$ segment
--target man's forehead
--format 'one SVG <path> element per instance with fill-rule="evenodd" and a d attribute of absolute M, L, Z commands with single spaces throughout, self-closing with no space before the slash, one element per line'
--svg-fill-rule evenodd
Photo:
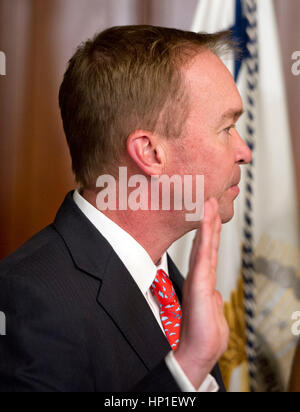
<path fill-rule="evenodd" d="M 243 105 L 241 97 L 231 74 L 220 58 L 209 51 L 206 51 L 199 54 L 194 60 L 192 65 L 186 70 L 186 78 L 190 86 L 190 91 L 194 104 L 201 104 L 209 110 L 210 106 L 214 107 L 214 112 L 218 112 L 218 119 L 221 121 L 231 118 L 236 119 L 242 115 L 243 111 Z"/>
<path fill-rule="evenodd" d="M 232 75 L 220 58 L 209 50 L 200 52 L 185 70 L 185 79 L 195 93 L 201 93 L 204 97 L 209 95 L 221 98 L 223 93 L 224 97 L 229 94 L 237 94 L 236 86 Z"/>
<path fill-rule="evenodd" d="M 190 60 L 184 68 L 188 77 L 192 77 L 198 73 L 202 73 L 202 76 L 206 77 L 213 76 L 221 72 L 229 72 L 227 68 L 221 59 L 214 53 L 208 49 L 203 49 L 195 56 Z"/>

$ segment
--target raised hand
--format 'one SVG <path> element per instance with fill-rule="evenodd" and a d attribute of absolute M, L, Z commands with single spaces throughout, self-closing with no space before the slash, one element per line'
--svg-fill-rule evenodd
<path fill-rule="evenodd" d="M 184 285 L 181 332 L 180 343 L 174 356 L 196 389 L 200 386 L 227 348 L 229 335 L 229 329 L 223 314 L 223 304 L 221 295 L 216 290 L 216 274 L 221 228 L 222 224 L 218 209 L 218 203 L 216 199 L 212 198 L 205 203 L 204 219 L 195 237 L 190 259 L 189 273 Z"/>

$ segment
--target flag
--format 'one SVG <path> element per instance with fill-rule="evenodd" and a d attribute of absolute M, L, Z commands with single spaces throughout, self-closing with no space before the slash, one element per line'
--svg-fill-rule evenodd
<path fill-rule="evenodd" d="M 252 164 L 242 167 L 241 194 L 235 202 L 235 217 L 222 228 L 218 268 L 218 290 L 222 293 L 225 303 L 224 310 L 230 329 L 230 340 L 228 350 L 220 361 L 222 373 L 228 390 L 237 391 L 281 392 L 287 389 L 294 353 L 298 338 L 292 334 L 293 314 L 300 310 L 300 288 L 298 220 L 295 176 L 283 75 L 281 66 L 279 42 L 272 0 L 200 0 L 196 13 L 192 30 L 199 32 L 212 32 L 231 29 L 233 37 L 238 40 L 243 53 L 240 62 L 232 59 L 225 62 L 235 78 L 244 103 L 245 114 L 236 127 L 253 152 Z M 194 231 L 180 239 L 170 248 L 169 252 L 184 275 L 188 273 L 188 264 Z"/>

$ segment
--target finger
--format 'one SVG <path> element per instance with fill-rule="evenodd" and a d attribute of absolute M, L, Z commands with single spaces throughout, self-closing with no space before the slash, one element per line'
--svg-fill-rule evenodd
<path fill-rule="evenodd" d="M 218 252 L 220 235 L 221 225 L 221 219 L 219 215 L 219 206 L 216 199 L 211 199 L 210 203 L 211 205 L 211 216 L 207 213 L 207 220 L 203 228 L 203 242 L 201 245 L 196 268 L 198 275 L 199 282 L 203 288 L 207 292 L 213 293 L 215 291 L 217 282 L 216 272 L 218 257 Z"/>
<path fill-rule="evenodd" d="M 222 222 L 220 217 L 219 214 L 216 216 L 215 223 L 214 232 L 213 236 L 212 245 L 212 256 L 211 261 L 212 269 L 215 270 L 216 270 L 218 262 L 218 255 L 220 243 L 220 237 L 222 226 Z"/>
<path fill-rule="evenodd" d="M 221 294 L 219 293 L 221 292 L 215 291 L 215 300 L 218 310 L 218 311 L 223 313 L 223 298 Z"/>
<path fill-rule="evenodd" d="M 203 232 L 207 229 L 202 228 L 210 221 L 213 212 L 212 212 L 211 208 L 212 208 L 211 200 L 209 198 L 209 200 L 205 202 L 204 209 L 204 216 L 202 221 L 201 226 L 197 231 L 193 241 L 192 251 L 191 252 L 189 264 L 189 269 L 191 272 L 195 265 L 197 256 L 200 252 L 201 253 L 200 249 L 203 236 Z"/>
<path fill-rule="evenodd" d="M 214 199 L 214 203 L 215 209 L 213 228 L 212 243 L 211 265 L 210 269 L 211 277 L 211 284 L 213 289 L 217 288 L 216 287 L 217 281 L 217 275 L 216 270 L 217 272 L 218 255 L 220 239 L 221 225 L 221 219 L 219 213 L 219 205 L 216 199 Z"/>
<path fill-rule="evenodd" d="M 214 208 L 215 208 L 214 204 L 213 199 L 209 199 L 206 206 L 205 210 L 205 214 L 202 225 L 201 237 L 200 240 L 199 251 L 207 251 L 206 256 L 210 256 L 211 254 L 212 238 L 213 234 L 214 218 L 215 211 Z"/>
<path fill-rule="evenodd" d="M 205 216 L 202 224 L 201 237 L 198 252 L 195 259 L 195 265 L 194 270 L 200 274 L 206 275 L 210 270 L 212 254 L 213 227 L 214 223 L 213 216 L 214 218 L 214 205 L 211 199 L 206 204 Z"/>
<path fill-rule="evenodd" d="M 192 248 L 190 257 L 189 268 L 190 270 L 194 267 L 196 255 L 198 252 L 201 236 L 201 228 L 199 228 L 196 233 L 194 238 Z"/>
<path fill-rule="evenodd" d="M 208 224 L 210 230 L 206 230 L 208 231 L 210 236 L 205 237 L 204 234 L 204 230 L 203 233 L 203 245 L 205 244 L 205 240 L 206 240 L 209 247 L 210 255 L 210 257 L 215 243 L 216 231 L 218 230 L 217 219 L 219 215 L 218 211 L 219 209 L 219 205 L 216 199 L 212 197 L 209 201 L 209 206 L 207 209 L 205 217 L 204 224 Z"/>

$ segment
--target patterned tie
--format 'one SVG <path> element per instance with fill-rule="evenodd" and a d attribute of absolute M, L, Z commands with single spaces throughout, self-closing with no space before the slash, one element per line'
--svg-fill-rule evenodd
<path fill-rule="evenodd" d="M 150 289 L 152 293 L 156 298 L 160 306 L 160 316 L 165 333 L 168 340 L 172 349 L 176 350 L 179 343 L 180 333 L 181 312 L 181 308 L 171 281 L 168 275 L 162 270 L 158 270 L 156 277 Z"/>

